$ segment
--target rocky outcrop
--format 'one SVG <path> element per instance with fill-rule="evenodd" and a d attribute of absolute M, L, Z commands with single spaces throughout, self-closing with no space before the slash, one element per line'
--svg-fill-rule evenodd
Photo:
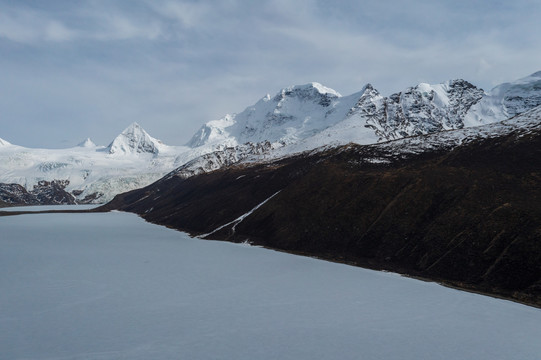
<path fill-rule="evenodd" d="M 70 183 L 66 180 L 57 180 L 49 181 L 41 180 L 36 186 L 35 184 L 32 190 L 28 191 L 22 186 L 18 184 L 0 184 L 0 201 L 10 206 L 21 205 L 51 205 L 72 204 L 76 204 L 75 199 L 73 195 L 65 191 L 66 186 Z"/>

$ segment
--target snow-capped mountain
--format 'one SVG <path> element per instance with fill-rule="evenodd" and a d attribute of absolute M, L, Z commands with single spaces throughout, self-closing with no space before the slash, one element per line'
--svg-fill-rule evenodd
<path fill-rule="evenodd" d="M 164 144 L 159 140 L 152 137 L 138 124 L 134 122 L 113 140 L 106 150 L 111 154 L 125 154 L 144 153 L 148 153 L 156 155 L 160 152 L 160 148 L 165 148 Z"/>
<path fill-rule="evenodd" d="M 341 101 L 341 95 L 335 91 L 315 82 L 307 85 L 293 86 L 283 89 L 273 97 L 268 94 L 255 104 L 236 115 L 227 115 L 222 119 L 205 124 L 194 136 L 188 145 L 194 147 L 216 142 L 232 144 L 240 144 L 248 142 L 256 143 L 266 141 L 273 142 L 292 143 L 310 136 L 333 124 L 345 114 L 336 112 L 344 111 L 344 101 Z"/>
<path fill-rule="evenodd" d="M 487 123 L 504 120 L 524 112 L 537 106 L 541 105 L 541 71 L 526 77 L 510 83 L 506 83 L 496 86 L 477 103 L 473 106 L 471 110 L 467 115 L 465 121 L 467 126 L 474 126 L 480 123 Z"/>
<path fill-rule="evenodd" d="M 365 144 L 463 127 L 463 120 L 468 110 L 483 97 L 484 91 L 462 80 L 456 80 L 434 86 L 422 84 L 385 98 L 369 83 L 360 92 L 347 96 L 342 96 L 335 91 L 316 83 L 283 89 L 273 97 L 267 95 L 251 107 L 236 115 L 226 115 L 223 119 L 206 123 L 187 145 L 195 147 L 215 142 L 234 144 L 266 141 L 288 145 L 305 141 L 316 146 L 323 145 L 331 140 L 339 141 L 345 139 Z"/>
<path fill-rule="evenodd" d="M 287 152 L 305 150 L 329 144 L 344 144 L 350 142 L 367 144 L 453 129 L 476 126 L 503 120 L 541 104 L 541 71 L 514 82 L 500 85 L 488 93 L 466 81 L 459 79 L 433 85 L 423 83 L 387 97 L 382 96 L 370 83 L 359 92 L 348 96 L 342 96 L 337 92 L 316 83 L 285 88 L 272 97 L 268 95 L 238 114 L 228 115 L 221 119 L 208 122 L 193 137 L 187 145 L 191 147 L 220 143 L 232 146 L 249 142 L 255 143 L 266 141 L 279 145 L 289 145 Z"/>
<path fill-rule="evenodd" d="M 101 203 L 110 200 L 115 194 L 144 186 L 160 178 L 171 170 L 213 149 L 192 149 L 181 146 L 168 146 L 150 136 L 138 124 L 133 123 L 115 138 L 108 147 L 97 146 L 88 138 L 76 147 L 65 149 L 34 149 L 13 145 L 4 140 L 0 144 L 0 183 L 22 185 L 28 192 L 28 197 L 39 191 L 43 194 L 47 185 L 62 184 L 62 189 L 73 195 L 73 200 L 82 203 Z"/>
<path fill-rule="evenodd" d="M 0 183 L 22 185 L 30 192 L 41 182 L 63 184 L 65 191 L 72 194 L 77 202 L 106 202 L 118 193 L 145 186 L 169 173 L 178 173 L 185 177 L 210 171 L 242 161 L 255 161 L 286 156 L 324 146 L 344 145 L 351 142 L 364 145 L 385 142 L 418 135 L 438 133 L 447 130 L 467 128 L 500 121 L 529 110 L 541 104 L 541 71 L 517 81 L 500 85 L 487 93 L 464 80 L 453 80 L 435 85 L 421 84 L 386 97 L 381 94 L 370 84 L 365 85 L 359 92 L 345 96 L 318 83 L 292 86 L 283 89 L 273 96 L 267 95 L 240 113 L 225 116 L 221 119 L 208 122 L 195 134 L 186 146 L 169 146 L 152 137 L 138 123 L 133 123 L 123 131 L 107 146 L 97 146 L 89 138 L 74 148 L 56 150 L 23 148 L 0 139 Z"/>
<path fill-rule="evenodd" d="M 96 144 L 89 138 L 87 138 L 87 139 L 77 145 L 77 146 L 81 147 L 90 148 L 96 147 Z"/>

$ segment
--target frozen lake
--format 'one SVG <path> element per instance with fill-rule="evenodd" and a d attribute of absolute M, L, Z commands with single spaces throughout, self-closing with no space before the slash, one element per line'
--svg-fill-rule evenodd
<path fill-rule="evenodd" d="M 193 239 L 182 233 L 146 223 L 133 214 L 110 213 L 106 214 L 40 214 L 0 217 L 0 359 L 305 359 L 504 359 L 539 360 L 541 356 L 541 310 L 506 301 L 450 289 L 434 284 L 401 277 L 394 274 L 377 272 L 243 245 Z"/>
<path fill-rule="evenodd" d="M 0 211 L 26 211 L 33 212 L 53 210 L 89 210 L 100 206 L 103 204 L 91 204 L 89 205 L 61 205 L 39 206 L 22 206 L 12 207 L 0 208 Z"/>

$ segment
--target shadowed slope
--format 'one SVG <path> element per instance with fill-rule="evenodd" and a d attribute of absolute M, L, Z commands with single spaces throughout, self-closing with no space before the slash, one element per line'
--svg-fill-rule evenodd
<path fill-rule="evenodd" d="M 533 304 L 541 304 L 541 153 L 541 131 L 536 128 L 523 132 L 513 132 L 497 137 L 475 140 L 449 150 L 444 148 L 396 157 L 381 146 L 348 146 L 317 153 L 307 154 L 270 163 L 231 167 L 186 179 L 167 177 L 146 188 L 117 196 L 106 208 L 136 212 L 150 221 L 186 231 L 196 235 L 212 233 L 206 238 L 252 243 L 277 249 L 440 280 L 464 288 L 506 296 Z M 252 210 L 242 221 L 233 221 Z"/>

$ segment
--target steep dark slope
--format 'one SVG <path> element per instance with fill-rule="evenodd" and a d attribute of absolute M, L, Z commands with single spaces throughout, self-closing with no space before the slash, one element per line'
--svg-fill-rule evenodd
<path fill-rule="evenodd" d="M 541 130 L 537 130 L 474 141 L 447 151 L 443 149 L 394 159 L 379 146 L 349 146 L 265 164 L 233 167 L 184 179 L 174 176 L 167 177 L 148 187 L 118 196 L 104 208 L 136 212 L 148 220 L 199 235 L 212 233 L 205 238 L 244 241 L 277 249 L 370 267 L 391 270 L 441 281 L 461 287 L 505 296 L 541 306 Z M 251 210 L 268 198 L 266 203 L 242 220 L 216 230 Z M 378 158 L 391 159 L 391 163 L 371 163 Z"/>

